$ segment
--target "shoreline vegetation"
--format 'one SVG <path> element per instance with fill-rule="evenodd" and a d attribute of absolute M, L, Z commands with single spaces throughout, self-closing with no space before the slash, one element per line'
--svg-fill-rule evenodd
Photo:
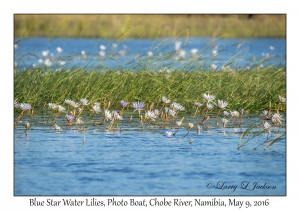
<path fill-rule="evenodd" d="M 177 37 L 210 37 L 214 38 L 218 37 L 227 38 L 286 38 L 286 14 L 166 14 L 128 14 L 120 15 L 115 14 L 97 15 L 93 14 L 75 15 L 66 15 L 36 14 L 32 15 L 28 14 L 14 14 L 14 36 L 22 38 L 27 37 L 33 37 L 88 38 L 113 38 L 117 39 L 138 38 L 148 38 Z"/>

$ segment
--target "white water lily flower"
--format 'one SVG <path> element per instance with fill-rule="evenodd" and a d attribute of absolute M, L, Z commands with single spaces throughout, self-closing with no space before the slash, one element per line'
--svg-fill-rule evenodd
<path fill-rule="evenodd" d="M 106 47 L 104 45 L 100 45 L 100 50 L 104 51 L 105 49 L 106 51 Z"/>
<path fill-rule="evenodd" d="M 111 120 L 112 119 L 112 115 L 110 111 L 109 110 L 105 110 L 105 118 L 106 120 L 110 119 Z"/>
<path fill-rule="evenodd" d="M 196 55 L 198 51 L 198 49 L 194 48 L 190 50 L 192 51 L 191 52 L 192 56 L 196 56 Z"/>
<path fill-rule="evenodd" d="M 281 124 L 282 116 L 282 115 L 275 113 L 274 113 L 272 117 L 272 123 L 274 124 L 278 122 L 280 122 Z"/>
<path fill-rule="evenodd" d="M 176 121 L 176 124 L 179 128 L 182 124 L 182 122 L 180 121 Z"/>
<path fill-rule="evenodd" d="M 49 51 L 47 49 L 46 51 L 42 51 L 42 54 L 44 57 L 48 56 Z"/>
<path fill-rule="evenodd" d="M 165 132 L 166 136 L 171 137 L 173 133 L 172 131 L 167 131 Z"/>
<path fill-rule="evenodd" d="M 57 105 L 56 110 L 59 112 L 64 112 L 65 110 L 66 109 L 62 106 L 61 105 Z"/>
<path fill-rule="evenodd" d="M 154 113 L 156 116 L 159 116 L 160 112 L 157 108 L 156 110 L 155 108 Z"/>
<path fill-rule="evenodd" d="M 150 51 L 147 53 L 148 57 L 152 57 L 153 56 L 153 52 Z"/>
<path fill-rule="evenodd" d="M 91 111 L 93 111 L 97 114 L 99 114 L 101 111 L 101 109 L 99 105 L 101 103 L 95 103 L 93 107 L 92 106 L 93 110 Z"/>
<path fill-rule="evenodd" d="M 206 100 L 207 100 L 208 103 L 213 101 L 215 98 L 215 96 L 214 95 L 204 94 L 201 96 Z"/>
<path fill-rule="evenodd" d="M 119 114 L 117 111 L 112 111 L 111 114 L 113 119 L 118 120 L 122 120 L 123 119 Z"/>
<path fill-rule="evenodd" d="M 128 104 L 129 103 L 123 100 L 121 100 L 120 105 L 123 110 Z"/>
<path fill-rule="evenodd" d="M 64 102 L 71 106 L 75 108 L 78 108 L 80 105 L 72 100 L 67 99 L 66 98 Z"/>
<path fill-rule="evenodd" d="M 52 61 L 51 63 L 50 59 L 47 58 L 44 62 L 47 67 L 50 67 L 52 65 Z"/>
<path fill-rule="evenodd" d="M 145 105 L 143 102 L 134 102 L 132 105 L 132 106 L 135 110 L 132 112 L 138 111 L 140 115 L 140 111 L 143 110 L 143 109 Z"/>
<path fill-rule="evenodd" d="M 50 110 L 52 110 L 56 109 L 57 105 L 53 103 L 49 103 L 48 105 Z"/>
<path fill-rule="evenodd" d="M 269 117 L 268 116 L 272 113 L 267 110 L 263 110 L 262 113 L 263 111 L 263 116 Z"/>
<path fill-rule="evenodd" d="M 217 65 L 215 64 L 211 64 L 211 68 L 214 70 L 218 69 L 217 68 Z"/>
<path fill-rule="evenodd" d="M 182 111 L 186 109 L 181 105 L 178 103 L 174 102 L 169 106 L 172 108 L 176 110 L 177 111 Z"/>
<path fill-rule="evenodd" d="M 228 102 L 220 100 L 218 100 L 218 108 L 220 109 L 224 109 L 228 104 Z"/>
<path fill-rule="evenodd" d="M 286 102 L 286 98 L 283 97 L 279 95 L 279 98 L 280 102 L 285 103 Z"/>
<path fill-rule="evenodd" d="M 57 131 L 61 131 L 61 127 L 56 124 L 55 125 L 55 130 Z"/>
<path fill-rule="evenodd" d="M 31 110 L 32 108 L 30 104 L 25 103 L 21 103 L 19 106 L 19 108 L 23 111 Z"/>
<path fill-rule="evenodd" d="M 230 112 L 232 116 L 233 117 L 238 118 L 239 116 L 239 112 L 235 110 L 236 111 L 230 111 Z"/>
<path fill-rule="evenodd" d="M 14 106 L 15 108 L 19 108 L 20 106 L 19 102 L 18 104 L 18 99 L 15 99 L 14 102 Z"/>
<path fill-rule="evenodd" d="M 198 102 L 194 102 L 194 104 L 196 107 L 200 107 L 204 105 L 203 104 Z"/>
<path fill-rule="evenodd" d="M 145 119 L 155 121 L 155 120 L 157 117 L 153 111 L 148 110 L 145 114 Z"/>
<path fill-rule="evenodd" d="M 57 47 L 56 49 L 57 53 L 61 53 L 63 51 L 61 47 Z"/>
<path fill-rule="evenodd" d="M 209 103 L 206 103 L 206 106 L 208 110 L 209 110 L 213 109 L 214 105 Z"/>
<path fill-rule="evenodd" d="M 167 112 L 168 115 L 175 117 L 176 115 L 176 111 L 171 110 L 173 109 L 168 109 Z"/>
<path fill-rule="evenodd" d="M 264 127 L 266 130 L 270 130 L 271 126 L 272 127 L 268 122 L 264 122 Z"/>
<path fill-rule="evenodd" d="M 162 96 L 162 101 L 167 104 L 171 102 L 172 101 L 164 96 Z"/>
<path fill-rule="evenodd" d="M 227 119 L 223 118 L 222 121 L 224 127 L 228 121 Z"/>
<path fill-rule="evenodd" d="M 67 113 L 65 117 L 68 123 L 72 123 L 73 119 L 74 121 L 74 116 L 73 115 L 69 115 Z"/>
<path fill-rule="evenodd" d="M 86 99 L 80 99 L 80 103 L 84 106 L 88 105 L 88 100 Z"/>
<path fill-rule="evenodd" d="M 224 111 L 223 114 L 224 116 L 228 116 L 230 113 L 226 111 Z"/>
<path fill-rule="evenodd" d="M 194 127 L 193 123 L 189 123 L 188 125 L 189 129 L 192 129 Z"/>

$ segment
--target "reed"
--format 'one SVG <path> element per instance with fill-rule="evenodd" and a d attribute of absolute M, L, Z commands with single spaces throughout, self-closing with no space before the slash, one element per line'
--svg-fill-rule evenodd
<path fill-rule="evenodd" d="M 101 104 L 106 104 L 110 101 L 112 108 L 119 108 L 121 99 L 129 102 L 142 101 L 146 104 L 144 108 L 149 109 L 152 102 L 157 108 L 162 106 L 161 97 L 165 96 L 183 105 L 187 113 L 195 112 L 194 102 L 198 102 L 205 103 L 201 94 L 208 93 L 215 95 L 216 99 L 225 100 L 229 103 L 226 110 L 238 110 L 242 108 L 251 112 L 257 112 L 268 108 L 270 103 L 275 105 L 274 109 L 278 109 L 277 105 L 279 102 L 278 95 L 286 96 L 286 87 L 285 68 L 270 68 L 233 71 L 207 71 L 200 69 L 189 71 L 183 69 L 179 69 L 168 72 L 159 72 L 155 70 L 142 70 L 138 71 L 132 70 L 117 71 L 113 69 L 104 69 L 106 70 L 94 69 L 91 70 L 80 68 L 70 70 L 64 69 L 57 71 L 44 67 L 31 68 L 16 71 L 14 77 L 14 97 L 20 101 L 30 103 L 37 111 L 40 106 L 44 107 L 50 103 L 60 104 L 66 99 L 78 101 L 82 98 L 87 98 L 91 103 L 96 102 L 101 102 Z M 282 105 L 279 110 L 284 110 L 286 105 Z"/>

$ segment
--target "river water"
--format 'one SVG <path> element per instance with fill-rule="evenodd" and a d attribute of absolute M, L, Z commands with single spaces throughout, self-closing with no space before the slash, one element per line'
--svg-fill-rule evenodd
<path fill-rule="evenodd" d="M 115 132 L 107 131 L 103 125 L 95 126 L 91 124 L 86 125 L 86 132 L 78 130 L 83 126 L 75 125 L 65 125 L 63 118 L 57 121 L 63 130 L 57 131 L 46 122 L 45 118 L 38 116 L 30 121 L 35 125 L 26 135 L 23 132 L 25 119 L 17 125 L 15 133 L 14 150 L 14 195 L 90 195 L 94 196 L 109 195 L 172 195 L 176 196 L 185 195 L 286 195 L 286 139 L 279 142 L 264 150 L 267 132 L 261 134 L 244 147 L 237 149 L 241 134 L 250 124 L 257 123 L 256 132 L 262 129 L 260 117 L 246 116 L 240 128 L 235 122 L 229 123 L 225 129 L 215 123 L 214 119 L 201 129 L 199 134 L 193 128 L 187 136 L 187 122 L 197 122 L 198 118 L 185 117 L 185 123 L 175 136 L 168 137 L 164 132 L 177 130 L 174 125 L 168 125 L 164 130 L 152 125 L 145 125 L 144 130 L 140 124 L 138 118 L 134 118 L 131 124 L 126 116 Z M 285 124 L 280 128 L 273 128 L 270 139 L 274 139 L 285 132 Z M 88 120 L 85 116 L 82 120 Z"/>
<path fill-rule="evenodd" d="M 285 66 L 286 62 L 286 39 L 220 39 L 191 37 L 187 39 L 182 38 L 136 39 L 115 40 L 111 39 L 93 39 L 59 38 L 31 38 L 25 39 L 15 38 L 15 65 L 22 69 L 31 66 L 50 66 L 57 69 L 82 67 L 87 68 L 107 68 L 130 69 L 153 69 L 172 68 L 199 69 L 204 68 L 220 70 L 223 67 L 228 67 L 236 69 L 258 68 L 270 66 Z"/>

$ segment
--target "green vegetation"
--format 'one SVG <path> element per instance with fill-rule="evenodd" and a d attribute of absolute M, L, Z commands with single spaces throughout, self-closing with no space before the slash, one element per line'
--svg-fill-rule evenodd
<path fill-rule="evenodd" d="M 261 37 L 286 38 L 286 15 L 282 14 L 274 15 L 205 15 L 198 14 L 186 15 L 179 14 L 175 15 L 81 15 L 38 15 L 16 14 L 14 17 L 14 25 L 15 37 L 75 37 L 98 38 L 146 38 L 167 37 L 188 36 L 197 37 L 202 36 L 215 38 L 218 37 L 228 38 L 245 37 Z"/>
<path fill-rule="evenodd" d="M 173 70 L 169 72 L 160 72 L 153 70 L 146 70 L 134 71 L 130 70 L 122 71 L 117 71 L 112 69 L 102 70 L 88 70 L 80 68 L 69 70 L 65 69 L 57 71 L 49 69 L 45 67 L 37 67 L 15 72 L 14 87 L 14 98 L 21 102 L 30 103 L 36 110 L 40 106 L 46 106 L 50 103 L 63 104 L 64 100 L 67 99 L 78 101 L 82 98 L 88 99 L 91 103 L 100 101 L 103 106 L 110 101 L 112 108 L 119 109 L 121 100 L 125 100 L 129 102 L 142 101 L 146 104 L 145 110 L 149 109 L 151 104 L 161 106 L 161 97 L 165 96 L 183 105 L 188 113 L 192 114 L 195 110 L 194 102 L 199 102 L 204 103 L 202 96 L 205 93 L 213 94 L 218 99 L 227 101 L 229 104 L 227 108 L 232 110 L 243 108 L 249 111 L 260 111 L 266 109 L 270 106 L 270 102 L 274 107 L 274 111 L 277 107 L 279 94 L 285 98 L 286 88 L 285 68 L 274 69 L 270 68 L 233 71 L 204 71 L 199 69 L 190 71 L 182 70 Z M 286 107 L 281 105 L 280 110 Z"/>

